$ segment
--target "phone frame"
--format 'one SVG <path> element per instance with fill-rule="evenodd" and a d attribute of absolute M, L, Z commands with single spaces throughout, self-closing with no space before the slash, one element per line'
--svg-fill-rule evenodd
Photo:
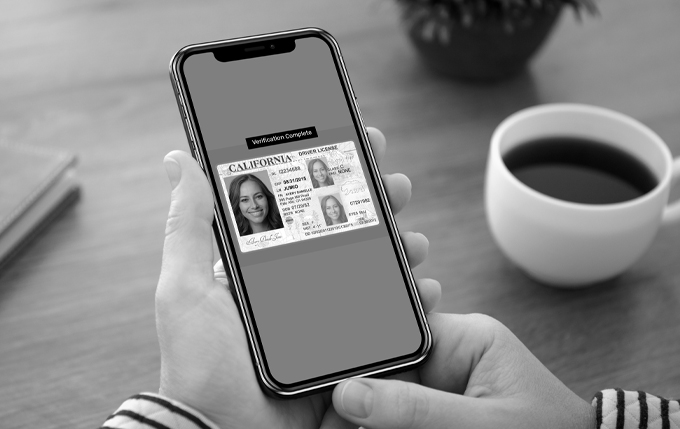
<path fill-rule="evenodd" d="M 245 328 L 258 380 L 266 392 L 277 398 L 291 398 L 303 396 L 326 390 L 346 379 L 359 376 L 384 376 L 414 368 L 426 361 L 432 346 L 432 337 L 427 321 L 399 234 L 369 141 L 365 126 L 337 41 L 327 32 L 317 27 L 292 30 L 189 45 L 176 52 L 170 61 L 170 76 L 178 106 L 192 154 L 210 180 L 215 202 L 213 228 L 219 251 L 232 286 L 231 291 L 237 301 L 239 312 Z M 305 37 L 316 37 L 325 41 L 330 48 L 354 125 L 358 132 L 359 142 L 365 152 L 368 172 L 375 184 L 375 191 L 398 261 L 421 334 L 421 343 L 419 348 L 411 354 L 316 378 L 292 385 L 281 384 L 270 374 L 247 296 L 247 291 L 235 258 L 234 243 L 230 236 L 226 221 L 228 217 L 219 203 L 216 190 L 217 183 L 207 159 L 207 151 L 201 139 L 196 117 L 182 70 L 183 62 L 192 54 L 241 45 L 247 46 L 292 38 L 296 39 Z"/>

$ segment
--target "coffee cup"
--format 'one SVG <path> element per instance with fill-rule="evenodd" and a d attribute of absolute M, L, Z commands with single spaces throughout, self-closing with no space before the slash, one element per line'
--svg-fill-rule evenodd
<path fill-rule="evenodd" d="M 673 159 L 670 150 L 658 135 L 637 120 L 609 109 L 579 104 L 548 104 L 529 108 L 511 115 L 499 125 L 492 136 L 485 179 L 485 205 L 488 224 L 495 241 L 506 256 L 532 278 L 544 284 L 561 287 L 581 287 L 601 282 L 621 274 L 639 259 L 649 247 L 661 225 L 680 225 L 680 201 L 668 203 L 670 188 L 680 179 L 680 158 Z"/>

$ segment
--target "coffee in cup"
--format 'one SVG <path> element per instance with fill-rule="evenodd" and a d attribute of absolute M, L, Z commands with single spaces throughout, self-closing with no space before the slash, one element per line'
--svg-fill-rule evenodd
<path fill-rule="evenodd" d="M 500 124 L 493 135 L 487 164 L 485 198 L 487 217 L 492 234 L 506 256 L 532 277 L 543 283 L 565 287 L 582 286 L 606 280 L 623 272 L 646 251 L 661 225 L 680 223 L 680 201 L 668 206 L 668 196 L 672 183 L 680 179 L 680 159 L 673 160 L 668 148 L 654 132 L 634 119 L 608 109 L 576 104 L 553 104 L 529 108 L 512 115 Z"/>

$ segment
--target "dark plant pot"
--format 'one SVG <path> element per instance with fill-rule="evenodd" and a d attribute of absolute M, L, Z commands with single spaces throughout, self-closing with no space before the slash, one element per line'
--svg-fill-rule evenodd
<path fill-rule="evenodd" d="M 411 22 L 408 28 L 409 37 L 428 67 L 438 72 L 460 80 L 491 82 L 507 79 L 523 71 L 531 58 L 544 42 L 551 31 L 560 13 L 561 8 L 549 10 L 537 10 L 530 15 L 528 19 L 509 30 L 506 24 L 498 20 L 489 20 L 475 23 L 468 27 L 449 21 L 438 21 L 439 31 L 430 32 L 434 35 L 428 38 L 424 37 L 427 32 L 424 27 L 428 25 L 426 20 Z M 439 36 L 441 31 L 446 32 L 446 37 Z M 447 26 L 442 31 L 441 26 Z"/>

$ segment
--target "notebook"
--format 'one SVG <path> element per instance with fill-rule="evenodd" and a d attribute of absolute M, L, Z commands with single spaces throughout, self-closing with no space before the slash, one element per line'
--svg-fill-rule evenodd
<path fill-rule="evenodd" d="M 76 157 L 72 154 L 21 145 L 9 145 L 0 143 L 0 270 L 23 248 L 34 239 L 39 238 L 49 224 L 66 208 L 79 198 L 79 188 L 75 173 Z"/>

